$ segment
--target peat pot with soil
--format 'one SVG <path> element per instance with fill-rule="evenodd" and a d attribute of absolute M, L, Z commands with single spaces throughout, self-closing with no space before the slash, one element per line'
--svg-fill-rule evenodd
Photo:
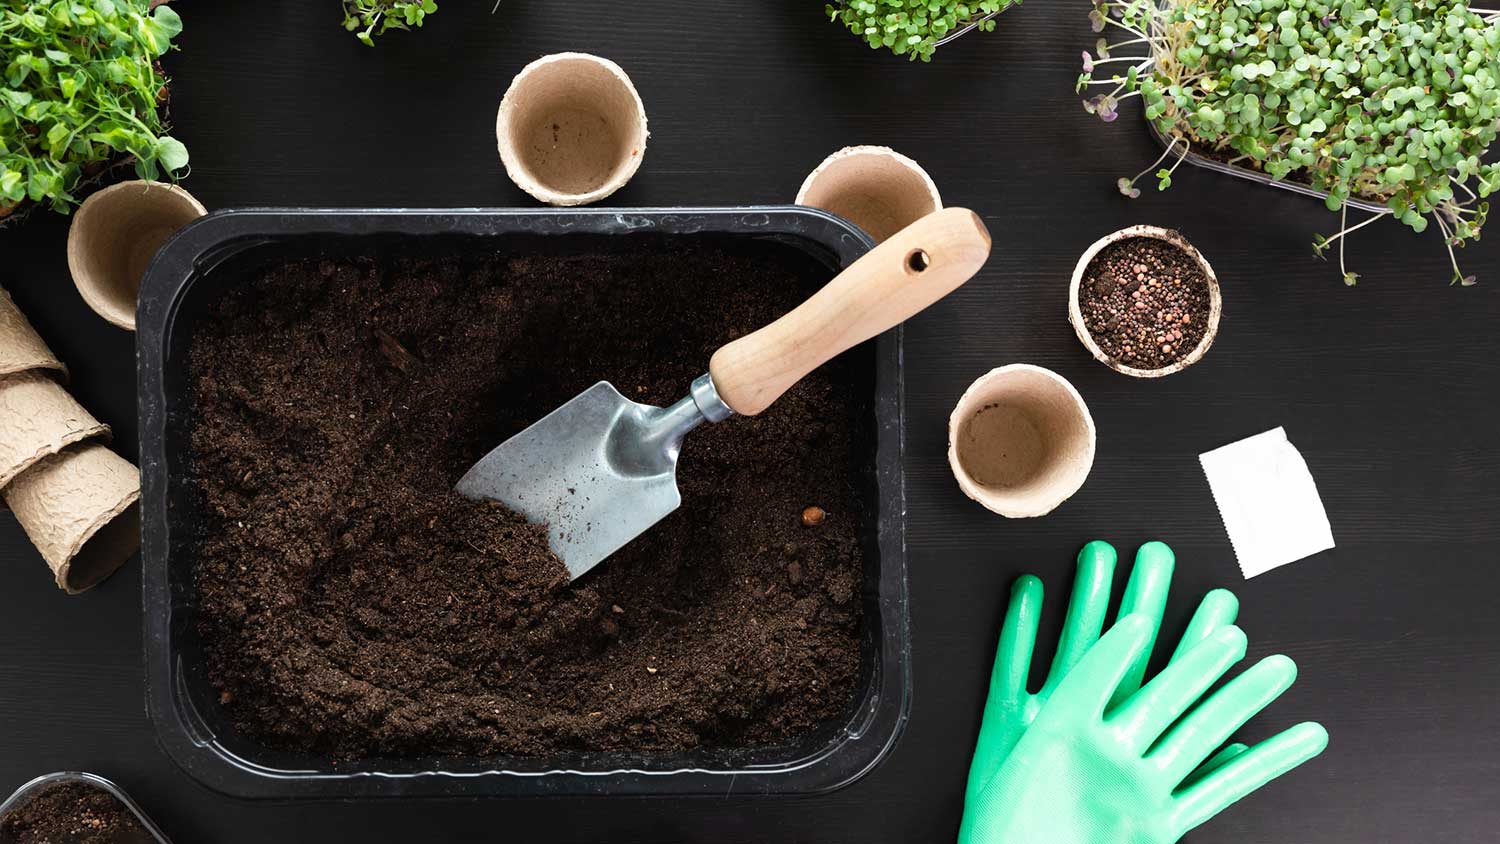
<path fill-rule="evenodd" d="M 818 792 L 851 782 L 882 758 L 905 721 L 908 643 L 901 492 L 898 334 L 892 331 L 813 372 L 763 414 L 701 429 L 685 442 L 678 475 L 684 506 L 574 583 L 547 543 L 546 527 L 452 490 L 477 458 L 598 380 L 608 380 L 630 399 L 661 405 L 677 400 L 716 348 L 783 315 L 870 247 L 853 226 L 812 208 L 770 208 L 696 212 L 223 212 L 192 223 L 160 253 L 142 288 L 139 332 L 149 706 L 164 747 L 196 778 L 226 793 L 264 797 L 575 793 Z"/>
<path fill-rule="evenodd" d="M 1095 358 L 1119 372 L 1135 377 L 1154 378 L 1176 373 L 1201 359 L 1215 339 L 1222 310 L 1220 287 L 1211 265 L 1179 232 L 1152 226 L 1139 225 L 1123 229 L 1098 240 L 1086 250 L 1077 263 L 1069 288 L 1069 318 L 1079 339 Z"/>

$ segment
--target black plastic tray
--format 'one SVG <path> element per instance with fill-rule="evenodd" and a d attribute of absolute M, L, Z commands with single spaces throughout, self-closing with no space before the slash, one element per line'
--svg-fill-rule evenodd
<path fill-rule="evenodd" d="M 910 647 L 906 570 L 900 328 L 850 352 L 868 362 L 867 380 L 874 392 L 866 476 L 864 613 L 862 681 L 844 718 L 815 732 L 796 746 L 663 754 L 579 753 L 555 757 L 375 759 L 335 765 L 325 757 L 271 751 L 234 734 L 203 672 L 195 629 L 194 540 L 198 505 L 188 483 L 190 417 L 186 355 L 197 319 L 225 290 L 270 265 L 301 257 L 355 255 L 621 253 L 658 249 L 698 238 L 728 238 L 808 255 L 830 277 L 871 248 L 871 241 L 853 225 L 823 212 L 794 206 L 727 209 L 491 210 L 335 210 L 269 209 L 216 212 L 187 226 L 161 249 L 144 280 L 138 306 L 139 413 L 147 707 L 163 748 L 187 773 L 218 792 L 253 798 L 340 798 L 400 796 L 821 793 L 847 785 L 871 770 L 893 746 L 906 723 L 910 692 Z"/>

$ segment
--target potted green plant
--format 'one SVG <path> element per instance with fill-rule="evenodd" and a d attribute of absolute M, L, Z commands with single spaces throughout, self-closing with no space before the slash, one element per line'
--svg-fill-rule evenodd
<path fill-rule="evenodd" d="M 168 135 L 162 112 L 167 96 L 167 82 L 157 62 L 183 28 L 179 16 L 169 7 L 138 0 L 33 0 L 0 8 L 0 156 L 0 221 L 29 206 L 47 205 L 66 214 L 77 201 L 78 187 L 113 163 L 131 160 L 140 179 L 174 178 L 187 168 L 189 157 L 184 144 Z"/>
<path fill-rule="evenodd" d="M 427 16 L 436 12 L 438 8 L 436 0 L 342 0 L 344 17 L 343 24 L 346 30 L 353 32 L 360 41 L 368 46 L 374 46 L 374 37 L 393 29 L 404 30 L 421 27 Z"/>
<path fill-rule="evenodd" d="M 912 60 L 930 61 L 937 48 L 964 34 L 976 30 L 987 32 L 995 28 L 995 17 L 1011 6 L 1020 4 L 1021 0 L 842 0 L 826 5 L 826 11 L 832 21 L 840 23 L 867 42 L 874 49 L 889 49 L 896 54 L 908 56 Z"/>
<path fill-rule="evenodd" d="M 1113 121 L 1123 100 L 1140 97 L 1146 119 L 1165 140 L 1166 149 L 1155 164 L 1118 185 L 1126 196 L 1139 196 L 1138 181 L 1154 171 L 1160 191 L 1170 186 L 1174 170 L 1186 159 L 1250 170 L 1271 182 L 1298 184 L 1323 196 L 1329 209 L 1340 213 L 1339 231 L 1315 240 L 1318 255 L 1337 244 L 1343 280 L 1352 286 L 1359 278 L 1345 264 L 1345 240 L 1350 233 L 1384 217 L 1395 217 L 1419 233 L 1433 224 L 1444 236 L 1457 284 L 1473 285 L 1475 278 L 1460 271 L 1454 250 L 1479 237 L 1489 209 L 1483 198 L 1500 189 L 1500 163 L 1483 161 L 1500 125 L 1500 12 L 1470 8 L 1464 0 L 1096 0 L 1089 18 L 1100 37 L 1093 52 L 1085 52 L 1077 89 L 1092 91 L 1083 106 L 1106 121 Z M 1350 205 L 1372 216 L 1351 226 L 1347 221 Z"/>

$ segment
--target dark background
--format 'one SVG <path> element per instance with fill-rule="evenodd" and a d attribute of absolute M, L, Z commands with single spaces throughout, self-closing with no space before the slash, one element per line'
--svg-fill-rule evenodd
<path fill-rule="evenodd" d="M 1306 718 L 1323 721 L 1333 738 L 1326 754 L 1189 835 L 1189 842 L 1481 842 L 1500 828 L 1500 637 L 1493 625 L 1500 537 L 1494 407 L 1500 251 L 1493 239 L 1462 254 L 1479 287 L 1453 289 L 1440 239 L 1385 222 L 1356 234 L 1350 255 L 1363 280 L 1352 290 L 1309 249 L 1313 233 L 1337 227 L 1318 201 L 1185 167 L 1169 192 L 1126 201 L 1112 183 L 1147 166 L 1156 154 L 1134 106 L 1111 126 L 1083 113 L 1072 90 L 1080 51 L 1093 44 L 1083 0 L 1031 0 L 1004 15 L 997 32 L 952 43 L 927 67 L 871 51 L 825 19 L 821 0 L 508 1 L 491 17 L 488 0 L 449 0 L 421 33 L 389 35 L 372 51 L 341 31 L 336 0 L 182 1 L 182 52 L 170 57 L 177 131 L 194 156 L 187 187 L 208 206 L 533 206 L 505 177 L 495 151 L 494 110 L 512 75 L 534 57 L 566 49 L 594 52 L 620 61 L 642 91 L 654 133 L 641 172 L 609 205 L 701 205 L 787 202 L 822 157 L 847 143 L 887 143 L 921 161 L 951 203 L 980 210 L 995 235 L 995 255 L 979 278 L 909 324 L 906 354 L 914 700 L 906 735 L 881 767 L 850 788 L 808 799 L 585 800 L 268 805 L 240 803 L 199 788 L 159 752 L 143 708 L 139 562 L 84 597 L 66 598 L 11 517 L 0 518 L 0 791 L 52 769 L 87 769 L 115 779 L 134 794 L 178 842 L 485 840 L 783 842 L 951 842 L 997 626 L 1011 579 L 1024 571 L 1043 575 L 1051 596 L 1043 629 L 1055 631 L 1077 548 L 1099 536 L 1128 551 L 1150 537 L 1168 541 L 1179 555 L 1170 632 L 1178 630 L 1201 592 L 1223 584 L 1240 594 L 1253 659 L 1278 651 L 1297 659 L 1303 679 L 1244 734 L 1252 740 Z M 1209 257 L 1224 284 L 1225 315 L 1217 344 L 1202 364 L 1156 383 L 1126 379 L 1091 361 L 1065 322 L 1065 288 L 1077 255 L 1098 236 L 1134 222 L 1179 227 Z M 1050 367 L 1072 380 L 1090 404 L 1099 428 L 1099 458 L 1083 490 L 1049 518 L 1004 521 L 962 498 L 944 462 L 946 416 L 966 384 L 991 367 L 1020 360 Z M 1195 455 L 1282 424 L 1317 477 L 1339 548 L 1247 582 L 1242 580 Z M 75 395 L 115 429 L 121 452 L 136 456 L 133 338 L 86 309 L 70 282 L 63 253 L 68 220 L 47 212 L 0 236 L 0 279 L 72 371 Z"/>

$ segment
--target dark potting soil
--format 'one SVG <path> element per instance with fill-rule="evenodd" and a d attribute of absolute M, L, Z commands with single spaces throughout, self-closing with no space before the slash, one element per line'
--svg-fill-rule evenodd
<path fill-rule="evenodd" d="M 483 453 L 601 378 L 631 398 L 661 405 L 680 399 L 718 346 L 783 314 L 828 278 L 803 256 L 725 243 L 624 256 L 308 261 L 276 268 L 229 294 L 198 329 L 189 355 L 194 395 L 191 474 L 207 515 L 198 555 L 199 624 L 208 674 L 227 716 L 242 734 L 272 748 L 322 753 L 337 760 L 414 755 L 548 755 L 567 750 L 662 752 L 789 743 L 846 712 L 859 675 L 862 565 L 860 471 L 868 454 L 869 380 L 847 355 L 804 379 L 763 415 L 697 429 L 686 442 L 679 470 L 683 507 L 574 584 L 546 546 L 545 531 L 494 505 L 469 501 L 452 492 L 453 484 Z"/>
<path fill-rule="evenodd" d="M 23 803 L 0 819 L 0 844 L 147 844 L 155 840 L 130 810 L 113 795 L 99 788 L 80 782 L 58 782 L 40 788 Z"/>
<path fill-rule="evenodd" d="M 1088 333 L 1111 359 L 1138 369 L 1159 369 L 1181 360 L 1196 348 L 1206 332 L 1210 310 L 1210 291 L 1206 277 L 1194 258 L 1172 244 L 1156 238 L 1136 237 L 1114 242 L 1100 251 L 1086 269 L 1079 293 L 1079 304 Z"/>

